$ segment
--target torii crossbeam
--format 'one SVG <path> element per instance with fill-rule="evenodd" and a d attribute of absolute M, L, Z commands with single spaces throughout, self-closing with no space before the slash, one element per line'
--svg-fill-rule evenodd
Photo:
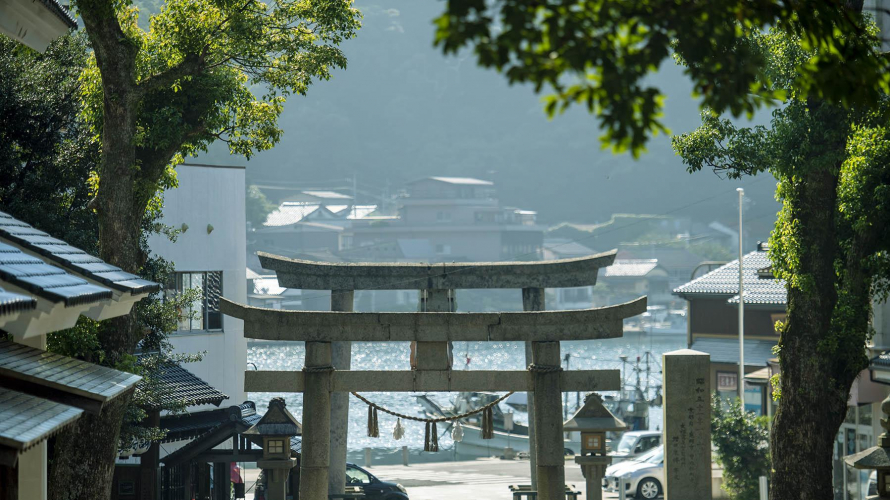
<path fill-rule="evenodd" d="M 616 256 L 614 251 L 583 258 L 534 262 L 423 264 L 387 263 L 342 264 L 305 261 L 258 253 L 264 268 L 276 270 L 281 287 L 332 290 L 332 312 L 296 311 L 257 308 L 222 300 L 222 313 L 244 320 L 246 338 L 307 342 L 305 368 L 301 371 L 248 371 L 245 375 L 245 391 L 261 392 L 304 392 L 304 404 L 300 499 L 321 500 L 343 488 L 346 448 L 347 392 L 482 391 L 531 391 L 529 421 L 533 477 L 537 479 L 538 499 L 557 500 L 565 495 L 561 393 L 565 391 L 620 390 L 618 370 L 561 371 L 560 340 L 590 340 L 622 337 L 624 319 L 646 312 L 646 297 L 608 307 L 569 311 L 544 311 L 544 288 L 595 285 L 598 269 L 610 265 Z M 451 371 L 447 342 L 454 341 L 525 341 L 529 371 Z M 350 342 L 355 341 L 416 341 L 416 371 L 349 371 Z M 455 313 L 454 289 L 522 288 L 524 312 Z M 354 313 L 353 306 L 354 290 L 390 290 L 421 289 L 420 313 Z"/>

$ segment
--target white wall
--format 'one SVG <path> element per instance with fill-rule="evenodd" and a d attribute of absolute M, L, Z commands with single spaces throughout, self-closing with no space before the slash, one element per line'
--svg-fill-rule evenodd
<path fill-rule="evenodd" d="M 241 167 L 215 167 L 182 165 L 176 168 L 180 187 L 165 192 L 163 223 L 179 228 L 184 223 L 188 225 L 188 230 L 180 235 L 175 243 L 155 234 L 149 240 L 151 251 L 174 263 L 176 271 L 223 271 L 223 296 L 237 302 L 246 303 L 246 234 L 245 207 L 245 170 Z M 246 341 L 243 335 L 243 321 L 225 316 L 223 320 L 223 332 L 184 332 L 171 335 L 171 343 L 177 353 L 194 353 L 206 351 L 202 362 L 186 364 L 184 367 L 230 397 L 222 406 L 241 403 L 247 398 L 244 389 L 244 373 L 246 366 Z M 213 225 L 213 231 L 208 234 L 207 225 Z"/>

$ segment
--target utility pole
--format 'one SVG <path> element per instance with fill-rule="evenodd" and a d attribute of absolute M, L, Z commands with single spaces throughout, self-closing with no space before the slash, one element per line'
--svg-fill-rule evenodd
<path fill-rule="evenodd" d="M 740 403 L 744 410 L 744 375 L 745 371 L 744 358 L 744 297 L 743 268 L 743 221 L 742 217 L 743 211 L 744 188 L 737 188 L 739 199 L 739 309 L 738 313 L 739 333 L 739 346 L 740 350 L 739 359 L 739 365 L 738 388 Z"/>
<path fill-rule="evenodd" d="M 568 394 L 567 391 L 564 395 L 564 402 L 563 406 L 564 420 L 568 418 L 567 414 L 568 402 Z M 565 364 L 566 366 L 565 370 L 568 371 L 569 369 L 570 360 L 571 354 L 567 352 L 564 357 Z"/>

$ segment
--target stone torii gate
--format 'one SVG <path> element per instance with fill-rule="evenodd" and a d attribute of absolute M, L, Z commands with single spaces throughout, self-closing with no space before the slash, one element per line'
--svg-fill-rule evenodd
<path fill-rule="evenodd" d="M 346 427 L 349 392 L 482 391 L 529 391 L 530 447 L 539 500 L 558 500 L 565 496 L 562 405 L 561 392 L 620 390 L 619 370 L 562 371 L 559 341 L 615 338 L 623 336 L 623 320 L 646 311 L 646 297 L 608 307 L 566 311 L 544 311 L 544 288 L 593 286 L 600 268 L 613 264 L 615 250 L 589 257 L 535 262 L 459 263 L 422 264 L 408 263 L 327 263 L 291 259 L 259 252 L 263 267 L 277 272 L 280 287 L 331 291 L 331 312 L 274 310 L 246 306 L 222 299 L 221 312 L 244 321 L 244 337 L 263 340 L 306 341 L 305 365 L 302 371 L 246 371 L 245 390 L 252 392 L 303 392 L 303 434 L 299 497 L 304 500 L 326 500 L 330 483 L 342 489 L 346 456 Z M 451 371 L 448 343 L 452 341 L 525 341 L 529 371 Z M 352 341 L 416 341 L 416 371 L 349 371 L 350 346 Z M 521 288 L 524 312 L 455 313 L 454 291 L 458 289 L 496 289 Z M 421 290 L 420 313 L 353 312 L 354 290 L 413 290 Z"/>

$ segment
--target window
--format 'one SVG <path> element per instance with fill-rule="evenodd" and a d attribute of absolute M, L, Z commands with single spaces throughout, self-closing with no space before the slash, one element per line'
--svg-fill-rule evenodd
<path fill-rule="evenodd" d="M 268 454 L 280 454 L 284 453 L 284 441 L 279 439 L 273 440 L 268 440 Z"/>
<path fill-rule="evenodd" d="M 178 272 L 174 274 L 172 283 L 168 285 L 167 295 L 179 294 L 192 289 L 198 290 L 198 297 L 181 311 L 178 330 L 180 331 L 222 330 L 222 315 L 219 308 L 219 300 L 222 295 L 222 271 L 212 271 L 210 272 Z"/>
<path fill-rule="evenodd" d="M 439 222 L 449 222 L 453 219 L 450 212 L 445 212 L 439 211 L 441 212 L 437 212 L 436 218 L 438 223 Z"/>
<path fill-rule="evenodd" d="M 436 249 L 436 253 L 442 255 L 447 255 L 451 254 L 451 245 L 437 244 L 435 248 Z"/>
<path fill-rule="evenodd" d="M 717 392 L 734 392 L 738 390 L 738 374 L 734 372 L 729 372 L 717 371 Z"/>
<path fill-rule="evenodd" d="M 347 467 L 346 473 L 347 479 L 347 484 L 365 484 L 370 483 L 370 478 L 369 474 L 360 469 L 351 467 Z"/>

